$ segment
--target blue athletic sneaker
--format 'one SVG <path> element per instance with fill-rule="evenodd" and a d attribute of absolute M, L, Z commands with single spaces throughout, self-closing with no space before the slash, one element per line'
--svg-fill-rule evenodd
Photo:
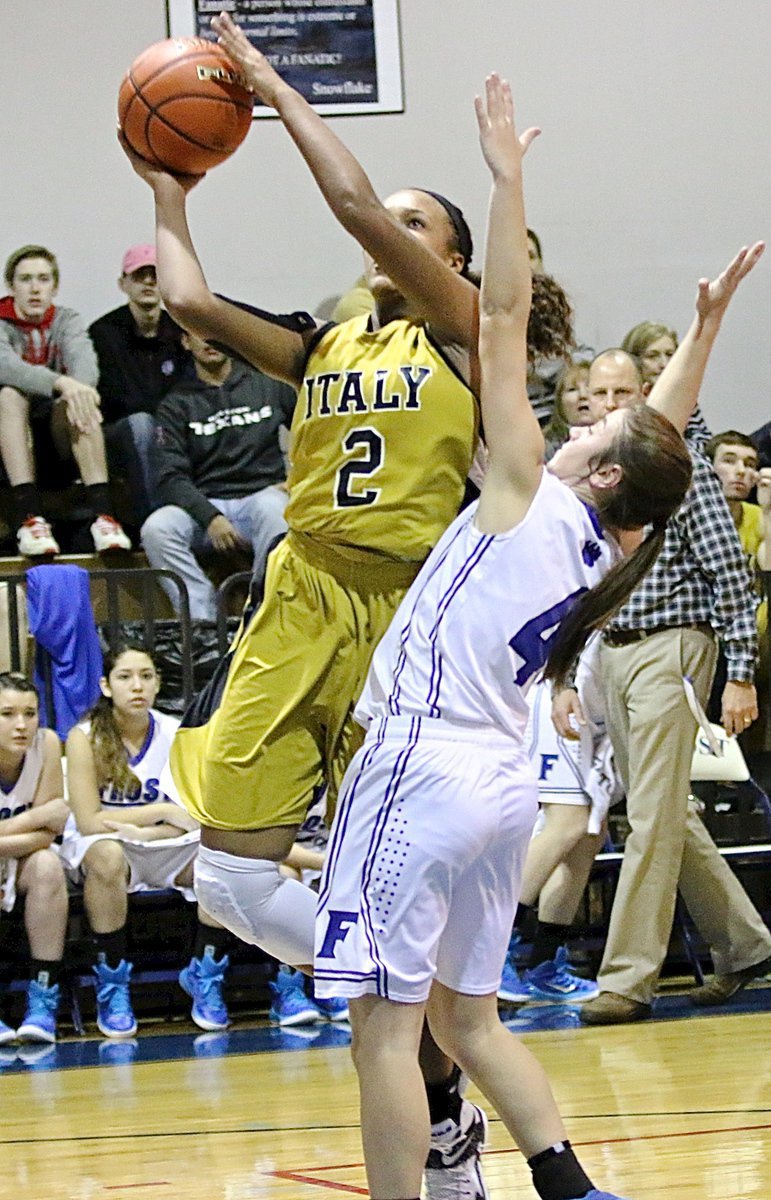
<path fill-rule="evenodd" d="M 0 1020 L 0 1046 L 15 1040 L 17 1035 L 15 1030 Z"/>
<path fill-rule="evenodd" d="M 23 1022 L 16 1031 L 16 1037 L 21 1041 L 51 1043 L 56 1041 L 56 1018 L 59 1001 L 59 985 L 44 987 L 35 980 L 31 980 L 29 985 L 28 992 L 27 1007 Z"/>
<path fill-rule="evenodd" d="M 275 981 L 269 984 L 274 1000 L 269 1012 L 269 1019 L 272 1023 L 285 1026 L 316 1023 L 322 1014 L 316 1004 L 308 998 L 304 990 L 304 978 L 303 973 L 281 965 Z"/>
<path fill-rule="evenodd" d="M 530 991 L 523 983 L 517 970 L 508 957 L 503 968 L 501 983 L 497 991 L 497 995 L 499 999 L 509 1003 L 524 1003 L 533 998 Z"/>
<path fill-rule="evenodd" d="M 514 965 L 521 965 L 529 959 L 532 947 L 531 943 L 524 941 L 521 933 L 517 928 L 513 928 L 507 953 L 507 960 Z"/>
<path fill-rule="evenodd" d="M 202 959 L 192 958 L 188 966 L 179 973 L 179 982 L 182 988 L 193 1000 L 191 1015 L 193 1020 L 199 1028 L 211 1032 L 225 1030 L 229 1024 L 229 1017 L 223 994 L 225 972 L 230 963 L 226 954 L 218 963 L 207 950 Z"/>
<path fill-rule="evenodd" d="M 313 1002 L 323 1017 L 332 1022 L 340 1022 L 348 1020 L 349 1014 L 349 1007 L 347 999 L 341 997 L 319 998 L 315 996 Z"/>
<path fill-rule="evenodd" d="M 564 946 L 558 949 L 555 959 L 544 961 L 534 968 L 524 972 L 523 979 L 524 990 L 530 991 L 529 999 L 545 1001 L 574 1003 L 593 999 L 599 995 L 599 988 L 596 981 L 583 979 L 570 971 L 567 965 L 567 952 Z"/>
<path fill-rule="evenodd" d="M 97 963 L 93 968 L 96 979 L 97 1025 L 102 1034 L 109 1038 L 133 1037 L 138 1027 L 132 1008 L 129 988 L 132 969 L 132 964 L 122 960 L 116 968 L 111 969 L 104 963 Z"/>

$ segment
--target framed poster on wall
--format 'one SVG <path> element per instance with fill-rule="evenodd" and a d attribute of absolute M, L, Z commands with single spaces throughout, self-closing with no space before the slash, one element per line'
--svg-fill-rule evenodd
<path fill-rule="evenodd" d="M 166 0 L 169 36 L 198 36 L 212 38 L 210 18 L 225 9 L 286 81 L 298 90 L 322 115 L 337 115 L 403 111 L 403 100 L 398 10 L 398 0 Z M 271 109 L 255 104 L 254 117 L 274 116 Z"/>

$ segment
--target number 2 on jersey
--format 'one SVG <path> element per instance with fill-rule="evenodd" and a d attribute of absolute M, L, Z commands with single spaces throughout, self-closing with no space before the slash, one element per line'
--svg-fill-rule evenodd
<path fill-rule="evenodd" d="M 361 455 L 346 462 L 337 473 L 335 492 L 337 507 L 346 507 L 370 505 L 376 502 L 380 494 L 380 488 L 366 488 L 362 491 L 353 491 L 352 488 L 359 486 L 358 477 L 367 477 L 377 472 L 382 465 L 384 457 L 384 439 L 377 430 L 370 428 L 360 428 L 352 431 L 343 439 L 342 448 L 347 453 L 362 451 Z"/>

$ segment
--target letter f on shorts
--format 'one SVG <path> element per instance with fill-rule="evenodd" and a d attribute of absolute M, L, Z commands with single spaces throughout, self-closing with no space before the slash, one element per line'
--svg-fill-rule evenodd
<path fill-rule="evenodd" d="M 358 921 L 359 913 L 342 910 L 329 910 L 328 919 L 328 926 L 321 949 L 318 954 L 317 958 L 334 958 L 336 943 L 345 939 L 351 927 Z"/>

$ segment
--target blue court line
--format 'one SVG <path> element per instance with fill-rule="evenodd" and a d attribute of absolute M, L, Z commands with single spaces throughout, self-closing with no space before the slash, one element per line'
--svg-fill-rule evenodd
<path fill-rule="evenodd" d="M 260 1053 L 349 1046 L 351 1034 L 348 1023 L 323 1023 L 288 1028 L 265 1026 L 211 1033 L 190 1032 L 147 1035 L 131 1039 L 78 1040 L 48 1044 L 0 1045 L 0 1075 L 43 1070 L 55 1070 L 220 1057 Z M 712 1008 L 695 1008 L 684 994 L 657 997 L 654 1008 L 654 1020 L 681 1020 L 712 1016 L 750 1014 L 771 1011 L 771 985 L 756 986 L 746 989 L 726 1005 Z M 517 1034 L 581 1028 L 579 1005 L 530 1003 L 522 1006 L 501 1006 L 501 1016 L 506 1027 Z"/>

